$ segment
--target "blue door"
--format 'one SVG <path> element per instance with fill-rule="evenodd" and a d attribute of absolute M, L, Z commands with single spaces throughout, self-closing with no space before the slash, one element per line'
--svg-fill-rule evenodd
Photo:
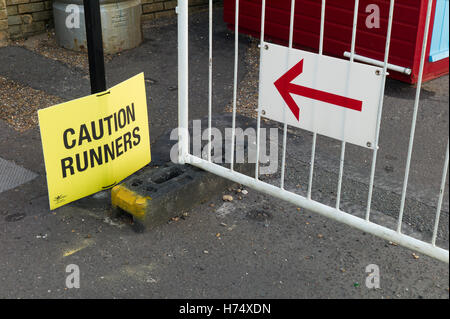
<path fill-rule="evenodd" d="M 429 62 L 435 62 L 443 59 L 449 57 L 449 0 L 436 0 L 436 10 L 433 30 L 430 51 Z"/>

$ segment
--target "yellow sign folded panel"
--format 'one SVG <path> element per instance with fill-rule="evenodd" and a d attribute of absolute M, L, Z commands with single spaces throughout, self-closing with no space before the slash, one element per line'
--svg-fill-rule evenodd
<path fill-rule="evenodd" d="M 108 189 L 146 165 L 151 161 L 148 119 L 144 75 L 141 73 L 113 87 L 107 91 L 46 108 L 38 111 L 39 122 L 45 162 L 50 206 L 52 210 L 71 202 L 102 190 Z"/>

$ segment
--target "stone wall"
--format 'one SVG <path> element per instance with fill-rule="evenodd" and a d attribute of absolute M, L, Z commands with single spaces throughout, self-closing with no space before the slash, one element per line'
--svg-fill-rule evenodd
<path fill-rule="evenodd" d="M 9 38 L 13 39 L 28 36 L 44 32 L 52 20 L 52 1 L 48 0 L 47 1 L 39 0 L 6 0 Z"/>
<path fill-rule="evenodd" d="M 166 16 L 170 16 L 175 14 L 175 8 L 177 5 L 177 0 L 142 0 L 142 10 L 143 14 L 142 19 L 144 21 L 162 17 Z M 190 12 L 194 11 L 197 9 L 201 9 L 205 7 L 209 2 L 209 0 L 189 0 Z M 217 2 L 217 0 L 214 1 Z"/>
<path fill-rule="evenodd" d="M 52 25 L 52 0 L 0 0 L 0 46 L 6 45 L 9 39 L 14 39 L 21 38 L 44 32 L 48 27 Z M 175 14 L 175 8 L 177 4 L 177 0 L 142 0 L 143 21 L 149 20 L 166 16 L 170 16 Z M 189 0 L 190 10 L 195 11 L 204 8 L 208 4 L 209 0 Z"/>
<path fill-rule="evenodd" d="M 8 22 L 7 17 L 8 17 L 7 13 L 6 0 L 0 0 L 0 47 L 6 44 L 9 36 L 8 31 Z"/>

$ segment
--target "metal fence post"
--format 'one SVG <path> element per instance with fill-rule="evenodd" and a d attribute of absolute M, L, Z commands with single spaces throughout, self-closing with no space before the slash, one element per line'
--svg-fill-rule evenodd
<path fill-rule="evenodd" d="M 178 143 L 179 150 L 178 157 L 179 164 L 184 164 L 186 160 L 189 150 L 188 116 L 188 0 L 178 0 L 177 12 L 178 16 L 178 100 L 179 105 L 178 120 L 179 121 L 178 134 L 179 138 Z"/>
<path fill-rule="evenodd" d="M 91 86 L 91 93 L 93 94 L 101 92 L 106 90 L 105 68 L 104 61 L 101 20 L 99 0 L 84 0 L 84 5 L 85 21 L 87 45 L 88 51 L 89 67 Z"/>
<path fill-rule="evenodd" d="M 211 144 L 209 150 L 208 160 L 190 153 L 188 123 L 188 0 L 178 0 L 178 68 L 179 110 L 178 116 L 179 122 L 179 162 L 193 165 L 216 175 L 288 202 L 296 206 L 348 225 L 354 228 L 390 241 L 445 262 L 449 262 L 449 249 L 437 247 L 436 242 L 440 230 L 439 223 L 443 200 L 446 189 L 445 185 L 448 167 L 448 141 L 435 220 L 432 241 L 428 242 L 402 233 L 401 228 L 412 151 L 422 75 L 430 21 L 432 0 L 429 0 L 421 61 L 421 67 L 416 95 L 412 128 L 402 195 L 401 211 L 398 221 L 397 229 L 393 229 L 370 220 L 372 196 L 376 166 L 377 150 L 382 118 L 382 107 L 384 100 L 384 88 L 386 84 L 387 69 L 392 68 L 393 64 L 388 64 L 391 34 L 393 26 L 395 0 L 389 0 L 389 16 L 384 53 L 384 61 L 370 60 L 365 61 L 383 68 L 382 88 L 375 98 L 378 105 L 378 109 L 376 117 L 376 133 L 369 185 L 369 193 L 365 218 L 358 217 L 351 212 L 340 209 L 340 200 L 345 154 L 345 137 L 341 139 L 341 155 L 340 159 L 338 188 L 336 206 L 332 207 L 311 198 L 311 191 L 314 174 L 314 166 L 316 147 L 316 138 L 319 133 L 313 133 L 313 143 L 311 153 L 311 163 L 308 184 L 308 193 L 304 196 L 295 191 L 284 189 L 284 175 L 286 155 L 287 126 L 286 118 L 279 122 L 284 123 L 282 175 L 280 186 L 272 185 L 270 180 L 266 182 L 258 179 L 260 144 L 267 141 L 261 141 L 261 135 L 262 99 L 263 87 L 260 82 L 259 93 L 257 127 L 257 155 L 255 169 L 255 176 L 251 177 L 233 170 L 234 157 L 230 161 L 230 168 L 211 162 Z M 233 101 L 232 144 L 232 155 L 234 156 L 235 124 L 237 93 L 237 85 L 239 13 L 239 0 L 229 0 L 235 3 L 235 40 Z M 209 33 L 209 66 L 208 125 L 211 130 L 212 99 L 212 0 L 210 0 Z M 266 0 L 261 0 L 260 78 L 264 78 L 262 73 L 263 65 L 264 48 L 269 48 L 270 43 L 265 41 L 264 37 L 265 33 Z M 352 43 L 349 55 L 351 64 L 356 59 L 355 46 L 359 7 L 360 0 L 354 0 L 356 5 L 353 14 Z M 325 25 L 325 10 L 326 0 L 322 0 L 320 40 L 318 56 L 322 56 L 323 60 L 327 58 L 323 53 Z M 295 8 L 295 0 L 291 0 L 289 46 L 285 48 L 291 53 L 297 51 L 293 47 Z M 380 68 L 369 70 L 380 76 Z M 285 64 L 278 61 L 272 62 L 274 64 Z M 346 82 L 348 90 L 349 77 Z M 208 139 L 211 143 L 211 132 Z"/>

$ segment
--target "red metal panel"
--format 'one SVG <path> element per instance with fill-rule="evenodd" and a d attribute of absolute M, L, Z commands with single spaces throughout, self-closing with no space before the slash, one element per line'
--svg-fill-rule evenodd
<path fill-rule="evenodd" d="M 411 68 L 414 72 L 410 78 L 406 76 L 392 72 L 391 76 L 412 83 L 416 82 L 422 41 L 427 0 L 397 0 L 394 13 L 394 21 L 389 62 L 398 65 Z M 357 53 L 374 59 L 383 60 L 385 44 L 389 4 L 389 0 L 360 0 L 356 48 Z M 327 0 L 324 47 L 324 53 L 342 58 L 344 51 L 350 51 L 354 1 Z M 314 52 L 318 50 L 319 38 L 321 0 L 296 0 L 294 46 Z M 289 34 L 290 0 L 267 0 L 266 23 L 266 40 L 277 43 L 286 45 Z M 261 0 L 240 0 L 240 31 L 258 37 L 260 28 Z M 380 8 L 381 23 L 379 29 L 366 27 L 366 19 L 368 15 L 365 11 L 368 4 L 377 4 Z M 448 59 L 435 63 L 426 63 L 424 79 L 430 79 L 438 75 L 448 73 Z M 224 19 L 230 26 L 234 25 L 234 14 L 235 0 L 224 0 Z"/>

